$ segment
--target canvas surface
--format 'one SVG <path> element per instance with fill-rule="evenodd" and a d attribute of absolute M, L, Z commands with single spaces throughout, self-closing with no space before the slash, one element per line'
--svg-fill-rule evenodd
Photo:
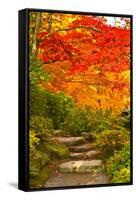
<path fill-rule="evenodd" d="M 131 90 L 130 86 L 131 74 L 131 21 L 130 17 L 120 16 L 113 16 L 88 14 L 64 13 L 29 11 L 29 185 L 30 189 L 63 187 L 74 186 L 83 186 L 131 183 L 131 150 L 131 130 L 130 126 L 131 116 Z"/>

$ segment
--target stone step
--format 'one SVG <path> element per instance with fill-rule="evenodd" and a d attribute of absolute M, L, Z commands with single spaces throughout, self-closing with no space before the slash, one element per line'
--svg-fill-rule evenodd
<path fill-rule="evenodd" d="M 63 130 L 53 130 L 53 134 L 56 136 L 59 136 L 65 133 L 64 132 Z"/>
<path fill-rule="evenodd" d="M 65 173 L 91 173 L 97 171 L 97 169 L 102 167 L 102 163 L 101 160 L 93 160 L 89 161 L 85 160 L 81 160 L 79 161 L 71 161 L 60 164 L 59 169 L 60 172 Z"/>
<path fill-rule="evenodd" d="M 59 187 L 70 186 L 83 186 L 87 185 L 92 186 L 90 185 L 105 184 L 109 184 L 110 182 L 109 178 L 105 172 L 99 171 L 101 172 L 93 173 L 66 173 L 54 172 L 50 178 L 49 178 L 45 184 L 45 188 Z"/>
<path fill-rule="evenodd" d="M 98 156 L 100 152 L 96 150 L 93 150 L 86 152 L 86 157 L 89 158 L 93 158 L 97 156 L 97 154 Z"/>
<path fill-rule="evenodd" d="M 95 158 L 99 153 L 99 152 L 95 150 L 90 150 L 92 151 L 82 152 L 71 152 L 69 155 L 70 158 L 81 159 L 85 159 L 90 158 L 88 159 L 93 158 Z"/>
<path fill-rule="evenodd" d="M 68 146 L 75 145 L 84 144 L 86 141 L 84 137 L 80 136 L 81 137 L 55 137 L 51 138 L 51 140 L 55 140 L 56 141 L 64 144 Z"/>
<path fill-rule="evenodd" d="M 70 152 L 69 156 L 70 158 L 81 159 L 81 158 L 84 159 L 85 157 L 85 153 L 83 152 L 76 152 L 78 153 L 74 152 Z"/>
<path fill-rule="evenodd" d="M 97 146 L 96 145 L 92 143 L 93 144 L 87 143 L 85 144 L 84 144 L 76 146 L 70 146 L 68 147 L 71 152 L 85 152 L 93 149 Z"/>

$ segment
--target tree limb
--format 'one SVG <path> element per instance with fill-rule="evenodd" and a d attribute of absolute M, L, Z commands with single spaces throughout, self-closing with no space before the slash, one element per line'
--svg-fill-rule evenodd
<path fill-rule="evenodd" d="M 65 80 L 65 82 L 76 83 L 80 83 L 90 85 L 108 85 L 108 83 L 104 83 L 96 82 L 92 83 L 85 81 L 79 81 L 69 80 Z"/>
<path fill-rule="evenodd" d="M 98 32 L 100 32 L 98 29 L 86 26 L 76 26 L 78 27 L 74 27 L 62 29 L 59 29 L 55 32 L 68 31 L 76 29 L 87 29 L 92 30 Z"/>
<path fill-rule="evenodd" d="M 100 29 L 99 31 L 98 29 L 86 26 L 78 26 L 69 28 L 59 29 L 53 32 L 51 32 L 47 35 L 44 37 L 46 38 L 54 34 L 54 33 L 66 31 L 70 31 L 76 29 L 86 29 L 95 31 L 99 33 L 100 33 Z"/>

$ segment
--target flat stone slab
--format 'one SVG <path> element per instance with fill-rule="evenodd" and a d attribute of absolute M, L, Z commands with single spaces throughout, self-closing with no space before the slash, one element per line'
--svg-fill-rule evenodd
<path fill-rule="evenodd" d="M 70 158 L 81 159 L 94 158 L 99 154 L 99 152 L 95 150 L 90 150 L 92 151 L 84 152 L 71 152 L 69 155 Z"/>
<path fill-rule="evenodd" d="M 86 152 L 86 157 L 88 158 L 92 158 L 96 157 L 99 153 L 99 151 L 93 150 Z"/>
<path fill-rule="evenodd" d="M 86 142 L 85 138 L 81 136 L 82 137 L 53 137 L 52 140 L 55 140 L 68 146 L 73 145 L 84 144 Z"/>
<path fill-rule="evenodd" d="M 54 172 L 50 178 L 49 178 L 45 184 L 45 188 L 57 187 L 72 186 L 90 185 L 105 184 L 109 184 L 110 182 L 109 178 L 106 173 L 102 172 L 92 173 L 66 173 Z"/>
<path fill-rule="evenodd" d="M 60 135 L 64 133 L 64 131 L 62 130 L 53 130 L 53 134 L 56 135 Z"/>
<path fill-rule="evenodd" d="M 71 161 L 60 164 L 59 169 L 60 172 L 67 173 L 71 173 L 75 172 L 80 173 L 91 173 L 98 169 L 99 168 L 103 167 L 102 166 L 102 164 L 101 160 L 90 160 L 92 161 L 85 160 L 81 160 L 79 161 Z"/>
<path fill-rule="evenodd" d="M 85 153 L 83 152 L 75 153 L 77 152 L 71 152 L 69 155 L 70 158 L 75 158 L 80 159 L 83 158 L 81 159 L 85 158 Z"/>
<path fill-rule="evenodd" d="M 69 149 L 70 151 L 75 152 L 84 152 L 94 149 L 96 145 L 94 144 L 86 143 L 88 144 L 84 144 L 76 146 L 70 146 Z"/>

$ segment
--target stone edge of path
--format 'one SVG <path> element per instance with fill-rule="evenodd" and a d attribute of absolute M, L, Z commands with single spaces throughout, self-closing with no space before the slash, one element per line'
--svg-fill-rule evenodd
<path fill-rule="evenodd" d="M 80 160 L 76 161 L 70 161 L 62 163 L 59 166 L 59 171 L 65 173 L 69 173 L 67 172 L 73 173 L 77 172 L 82 173 L 91 173 L 95 170 L 100 167 L 102 167 L 102 163 L 101 160 L 93 160 L 89 161 L 83 160 L 78 161 Z"/>

